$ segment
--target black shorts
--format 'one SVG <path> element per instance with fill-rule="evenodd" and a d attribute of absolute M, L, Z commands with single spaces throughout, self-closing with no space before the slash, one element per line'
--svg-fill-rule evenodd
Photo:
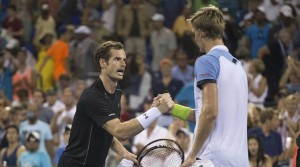
<path fill-rule="evenodd" d="M 58 167 L 82 167 L 84 166 L 77 161 L 75 161 L 62 155 L 61 156 L 58 163 Z"/>

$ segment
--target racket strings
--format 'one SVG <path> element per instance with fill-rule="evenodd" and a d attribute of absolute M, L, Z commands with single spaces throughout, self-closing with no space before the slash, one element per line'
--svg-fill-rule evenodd
<path fill-rule="evenodd" d="M 173 148 L 169 147 L 156 147 L 155 149 L 151 150 L 148 152 L 146 154 L 142 159 L 140 163 L 140 167 L 178 167 L 181 165 L 182 161 L 182 157 L 178 152 L 178 151 Z"/>
<path fill-rule="evenodd" d="M 165 139 L 161 139 L 163 140 L 158 140 L 154 142 L 150 143 L 146 146 L 144 148 L 140 153 L 138 157 L 139 165 L 140 163 L 139 167 L 178 167 L 182 164 L 184 155 L 183 154 L 182 150 L 174 141 Z"/>

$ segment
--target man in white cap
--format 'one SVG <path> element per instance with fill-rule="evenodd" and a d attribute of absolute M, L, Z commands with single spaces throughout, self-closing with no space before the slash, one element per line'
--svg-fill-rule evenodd
<path fill-rule="evenodd" d="M 159 63 L 161 59 L 167 56 L 167 57 L 171 57 L 174 53 L 177 46 L 175 34 L 169 29 L 163 26 L 163 23 L 165 19 L 163 15 L 158 13 L 157 13 L 152 16 L 153 25 L 153 29 L 154 28 L 151 34 L 151 44 L 153 53 L 151 67 L 152 71 L 155 72 L 159 71 Z"/>
<path fill-rule="evenodd" d="M 94 63 L 93 56 L 94 51 L 97 46 L 97 44 L 95 40 L 91 38 L 92 31 L 91 30 L 88 26 L 82 25 L 80 26 L 74 31 L 75 35 L 75 39 L 71 42 L 71 46 L 70 50 L 71 52 L 70 56 L 71 66 L 71 70 L 74 74 L 76 78 L 81 79 L 91 79 L 96 78 L 98 74 L 96 64 Z"/>

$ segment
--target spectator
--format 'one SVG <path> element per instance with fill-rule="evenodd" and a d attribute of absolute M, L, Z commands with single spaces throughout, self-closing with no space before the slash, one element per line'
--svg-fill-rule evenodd
<path fill-rule="evenodd" d="M 35 26 L 35 38 L 38 39 L 42 39 L 43 36 L 47 33 L 54 35 L 53 37 L 55 38 L 56 37 L 55 26 L 56 28 L 56 23 L 50 12 L 50 8 L 49 4 L 45 3 L 41 5 L 40 13 L 36 21 Z"/>
<path fill-rule="evenodd" d="M 118 15 L 119 10 L 122 4 L 122 1 L 120 0 L 103 0 L 102 3 L 103 12 L 101 20 L 103 23 L 103 27 L 108 31 L 111 33 L 113 33 L 115 32 L 116 24 L 115 26 L 116 20 L 116 18 Z"/>
<path fill-rule="evenodd" d="M 176 65 L 173 66 L 172 71 L 172 76 L 174 79 L 181 80 L 185 85 L 189 83 L 190 82 L 194 81 L 194 71 L 193 66 L 189 65 L 188 62 L 188 55 L 183 51 L 178 51 L 175 55 L 175 59 Z"/>
<path fill-rule="evenodd" d="M 288 92 L 292 93 L 299 92 L 300 90 L 300 61 L 294 56 L 288 56 L 287 61 L 287 67 L 280 80 L 279 84 L 279 88 L 282 89 L 287 89 Z"/>
<path fill-rule="evenodd" d="M 282 142 L 281 137 L 279 133 L 272 130 L 272 121 L 277 117 L 274 117 L 274 113 L 270 111 L 265 111 L 261 113 L 260 116 L 261 127 L 257 128 L 250 129 L 248 132 L 248 136 L 252 135 L 256 135 L 260 140 L 262 143 L 264 153 L 273 158 L 274 158 L 274 162 L 276 162 L 277 163 L 279 155 L 283 152 Z"/>
<path fill-rule="evenodd" d="M 173 28 L 173 32 L 176 34 L 179 39 L 181 39 L 183 37 L 184 33 L 189 32 L 193 31 L 192 30 L 192 28 L 191 24 L 188 23 L 187 20 L 191 15 L 192 13 L 192 9 L 191 5 L 185 5 L 185 7 L 184 7 L 182 12 L 181 15 L 176 18 Z"/>
<path fill-rule="evenodd" d="M 91 38 L 91 33 L 92 33 L 90 28 L 84 25 L 81 25 L 74 31 L 75 35 L 75 40 L 71 42 L 70 46 L 70 58 L 69 58 L 73 66 L 71 67 L 72 73 L 73 71 L 74 78 L 78 79 L 91 80 L 90 82 L 93 82 L 98 76 L 98 72 L 96 64 L 93 57 L 94 56 L 94 52 L 97 46 L 97 44 L 95 40 Z"/>
<path fill-rule="evenodd" d="M 63 133 L 64 127 L 69 124 L 72 124 L 74 116 L 76 111 L 76 107 L 74 95 L 73 90 L 72 92 L 71 88 L 65 88 L 63 94 L 63 98 L 62 98 L 66 109 L 58 111 L 53 118 L 51 122 L 51 129 L 53 134 L 58 133 L 60 146 L 61 145 L 67 144 L 65 143 L 61 143 L 64 141 L 61 137 Z"/>
<path fill-rule="evenodd" d="M 177 94 L 175 98 L 175 101 L 179 104 L 190 107 L 191 108 L 195 108 L 194 90 L 194 81 L 191 82 L 186 84 L 180 89 L 180 90 Z M 195 123 L 189 121 L 188 123 L 189 127 L 189 130 L 194 133 Z"/>
<path fill-rule="evenodd" d="M 72 34 L 72 32 L 68 31 L 65 26 L 61 31 L 59 37 L 59 39 L 55 41 L 53 45 L 47 50 L 48 57 L 44 59 L 44 60 L 41 64 L 40 69 L 39 67 L 38 72 L 41 73 L 47 62 L 50 58 L 52 58 L 54 62 L 54 80 L 57 81 L 62 74 L 64 74 L 68 73 L 69 70 L 67 66 L 68 65 L 67 61 L 69 54 L 69 46 L 68 44 L 71 38 Z"/>
<path fill-rule="evenodd" d="M 125 38 L 125 49 L 127 53 L 138 53 L 145 58 L 146 54 L 146 39 L 149 35 L 149 20 L 148 15 L 145 8 L 146 7 L 141 4 L 140 0 L 130 0 L 128 5 L 126 5 L 122 8 L 118 17 L 117 18 L 117 33 L 124 38 Z"/>
<path fill-rule="evenodd" d="M 144 146 L 151 142 L 155 140 L 164 138 L 168 138 L 168 133 L 167 129 L 164 128 L 158 125 L 157 126 L 157 121 L 154 121 L 147 129 L 143 131 L 139 134 L 134 137 L 133 142 L 133 147 L 132 149 L 135 154 L 139 153 Z M 150 99 L 149 101 L 145 101 L 144 106 L 144 110 L 146 111 L 151 108 L 152 101 Z"/>
<path fill-rule="evenodd" d="M 87 88 L 87 84 L 85 80 L 79 80 L 76 82 L 75 89 L 75 96 L 76 102 L 78 100 L 81 95 L 83 91 L 83 90 Z"/>
<path fill-rule="evenodd" d="M 271 101 L 275 101 L 276 97 L 277 99 L 277 94 L 279 90 L 279 82 L 283 72 L 285 65 L 286 57 L 288 56 L 287 51 L 287 49 L 291 41 L 291 35 L 286 29 L 282 29 L 279 33 L 278 35 L 278 39 L 276 39 L 270 42 L 265 46 L 260 49 L 258 53 L 258 58 L 262 59 L 263 60 L 266 67 L 264 74 L 264 75 L 267 79 L 269 89 L 268 92 L 268 96 L 266 100 Z"/>
<path fill-rule="evenodd" d="M 4 92 L 5 98 L 6 98 L 11 101 L 13 98 L 13 90 L 12 77 L 15 70 L 15 64 L 13 60 L 13 58 L 11 54 L 7 49 L 4 53 L 0 53 L 0 76 L 1 80 L 0 89 L 1 90 Z"/>
<path fill-rule="evenodd" d="M 282 5 L 282 0 L 264 0 L 262 5 L 265 9 L 269 9 L 267 10 L 266 11 L 266 19 L 271 22 L 272 22 L 276 21 L 278 16 L 279 16 L 280 8 Z"/>
<path fill-rule="evenodd" d="M 32 132 L 28 132 L 26 135 L 26 145 L 27 151 L 26 151 L 23 153 L 21 155 L 18 161 L 18 166 L 29 166 L 46 167 L 50 167 L 52 166 L 51 161 L 48 155 L 44 152 L 39 150 L 40 145 L 41 141 L 42 140 L 40 135 L 39 132 L 33 131 Z"/>
<path fill-rule="evenodd" d="M 183 9 L 187 3 L 187 0 L 161 0 L 161 6 L 163 10 L 163 15 L 164 15 L 166 19 L 164 21 L 164 25 L 168 28 L 172 28 L 175 20 L 181 13 Z"/>
<path fill-rule="evenodd" d="M 17 92 L 22 89 L 24 89 L 28 91 L 29 95 L 29 99 L 31 99 L 32 93 L 32 91 L 35 86 L 35 73 L 32 68 L 31 66 L 27 66 L 26 63 L 27 52 L 25 48 L 21 48 L 18 52 L 17 54 L 18 62 L 19 62 L 18 65 L 17 70 L 13 77 L 14 96 L 14 100 L 18 100 Z"/>
<path fill-rule="evenodd" d="M 4 147 L 8 147 L 8 141 L 6 135 L 7 130 L 6 128 L 10 126 L 12 124 L 11 117 L 11 113 L 10 115 L 12 108 L 10 106 L 6 106 L 0 109 L 1 116 L 0 119 L 0 150 L 4 148 Z"/>
<path fill-rule="evenodd" d="M 190 0 L 191 3 L 193 7 L 193 11 L 195 12 L 200 9 L 200 8 L 205 7 L 211 4 L 212 5 L 218 7 L 218 3 L 217 0 Z"/>
<path fill-rule="evenodd" d="M 192 135 L 188 129 L 184 128 L 180 128 L 176 133 L 176 140 L 182 149 L 183 149 L 184 153 L 184 157 L 187 158 L 189 154 L 190 150 L 192 146 Z"/>
<path fill-rule="evenodd" d="M 63 139 L 64 143 L 63 141 L 64 144 L 61 144 L 57 149 L 54 159 L 54 165 L 57 165 L 60 157 L 62 153 L 65 149 L 65 148 L 67 145 L 69 141 L 71 128 L 72 126 L 73 125 L 69 124 L 67 126 L 66 124 L 63 134 Z"/>
<path fill-rule="evenodd" d="M 44 98 L 44 94 L 42 90 L 37 89 L 33 90 L 33 94 L 32 101 L 34 104 L 38 106 L 38 112 L 39 110 L 38 119 L 48 124 L 50 124 L 51 121 L 54 115 L 54 113 L 51 108 L 47 107 L 48 108 L 44 107 L 43 108 Z"/>
<path fill-rule="evenodd" d="M 15 106 L 13 107 L 11 113 L 12 111 L 12 117 L 11 119 L 13 123 L 13 125 L 17 125 L 15 126 L 19 127 L 20 123 L 24 121 L 25 119 L 26 121 L 26 115 L 27 117 L 25 107 L 22 105 L 18 105 L 20 106 Z M 19 135 L 19 132 L 18 133 Z"/>
<path fill-rule="evenodd" d="M 37 49 L 38 55 L 37 61 L 38 59 L 35 69 L 37 73 L 38 71 L 36 79 L 37 81 L 37 88 L 41 89 L 44 91 L 46 91 L 50 89 L 53 89 L 55 85 L 54 82 L 53 71 L 54 73 L 54 63 L 53 58 L 51 58 L 47 61 L 42 69 L 41 68 L 42 63 L 48 58 L 47 50 L 50 48 L 53 43 L 54 35 L 55 34 L 50 33 L 46 33 L 42 35 L 41 34 L 41 38 L 38 38 L 36 42 L 35 40 L 34 42 Z"/>
<path fill-rule="evenodd" d="M 250 43 L 251 48 L 250 53 L 250 54 L 252 58 L 256 58 L 258 50 L 266 44 L 267 44 L 267 42 L 269 30 L 271 26 L 267 21 L 265 17 L 265 8 L 264 8 L 261 6 L 260 6 L 255 10 L 254 15 L 256 23 L 252 25 L 249 27 L 248 28 L 246 32 L 246 35 Z"/>
<path fill-rule="evenodd" d="M 17 166 L 17 161 L 22 153 L 27 150 L 25 148 L 19 141 L 19 128 L 15 125 L 11 125 L 6 128 L 6 138 L 8 142 L 8 147 L 6 147 L 2 149 L 0 154 L 1 158 L 1 165 L 6 166 Z"/>
<path fill-rule="evenodd" d="M 37 104 L 29 104 L 27 110 L 27 119 L 23 122 L 20 125 L 20 137 L 22 144 L 26 144 L 27 147 L 29 143 L 27 143 L 29 139 L 28 137 L 28 133 L 35 131 L 35 133 L 38 133 L 38 147 L 34 149 L 35 152 L 37 148 L 39 152 L 43 152 L 52 159 L 53 155 L 53 146 L 52 139 L 53 139 L 50 127 L 48 124 L 42 121 L 38 120 L 39 112 L 40 112 Z M 27 148 L 27 149 L 32 152 L 31 148 Z"/>
<path fill-rule="evenodd" d="M 261 166 L 268 167 L 273 167 L 272 160 L 269 156 L 265 155 L 263 145 L 259 138 L 255 136 L 249 136 L 248 139 L 248 154 L 250 163 L 250 167 L 257 167 Z"/>
<path fill-rule="evenodd" d="M 282 123 L 278 131 L 281 135 L 282 141 L 283 146 L 285 147 L 287 142 L 287 138 L 290 137 L 292 137 L 292 134 L 294 134 L 299 131 L 299 124 L 298 122 L 300 117 L 299 116 L 300 112 L 298 108 L 298 103 L 296 99 L 295 95 L 289 95 L 289 96 L 285 98 L 284 103 L 285 101 L 285 109 L 281 114 Z"/>
<path fill-rule="evenodd" d="M 128 68 L 129 72 L 130 84 L 128 88 L 127 89 L 129 103 L 128 105 L 129 109 L 133 112 L 141 112 L 142 109 L 143 111 L 143 101 L 146 97 L 151 89 L 152 77 L 148 71 L 146 67 L 146 65 L 142 57 L 137 54 L 132 54 L 132 57 L 129 58 Z"/>
<path fill-rule="evenodd" d="M 66 110 L 65 109 L 65 104 L 59 100 L 57 95 L 57 91 L 53 90 L 55 89 L 51 89 L 46 92 L 46 101 L 43 105 L 43 107 L 47 108 L 51 108 L 54 113 L 55 114 L 60 111 Z"/>
<path fill-rule="evenodd" d="M 166 58 L 162 58 L 160 62 L 160 69 L 162 77 L 158 79 L 154 80 L 152 87 L 154 97 L 155 97 L 159 94 L 165 93 L 166 92 L 170 93 L 170 94 L 173 99 L 175 98 L 177 94 L 183 86 L 183 83 L 179 80 L 173 78 L 171 74 L 172 74 L 172 68 L 173 64 L 170 59 Z M 163 115 L 158 118 L 158 125 L 165 127 L 169 126 L 172 122 L 172 116 L 168 115 Z"/>
<path fill-rule="evenodd" d="M 188 128 L 187 122 L 184 121 L 178 118 L 174 117 L 172 123 L 168 126 L 168 130 L 169 134 L 168 133 L 169 138 L 171 138 L 175 140 L 176 139 L 178 130 L 180 130 L 182 128 Z"/>
<path fill-rule="evenodd" d="M 17 17 L 17 9 L 15 5 L 9 5 L 7 11 L 7 16 L 2 23 L 3 28 L 4 28 L 8 31 L 8 35 L 9 34 L 15 38 L 19 41 L 19 44 L 22 44 L 23 40 L 23 33 L 24 33 L 22 21 Z"/>
<path fill-rule="evenodd" d="M 252 60 L 250 65 L 249 72 L 250 74 L 248 78 L 249 86 L 249 102 L 253 103 L 257 106 L 263 108 L 264 106 L 265 99 L 267 96 L 268 89 L 266 77 L 262 76 L 263 70 L 264 72 L 265 67 L 262 60 L 258 59 L 253 59 L 255 60 Z"/>
<path fill-rule="evenodd" d="M 151 34 L 151 39 L 152 52 L 153 52 L 152 56 L 151 69 L 153 72 L 157 72 L 159 69 L 159 62 L 161 59 L 166 57 L 171 58 L 173 57 L 175 50 L 177 46 L 176 39 L 174 33 L 169 29 L 163 26 L 163 22 L 165 19 L 163 15 L 158 13 L 153 16 L 152 15 L 153 26 L 153 30 Z"/>

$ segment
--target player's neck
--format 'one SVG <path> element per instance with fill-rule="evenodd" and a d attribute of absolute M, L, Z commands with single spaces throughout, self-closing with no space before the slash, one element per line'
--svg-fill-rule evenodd
<path fill-rule="evenodd" d="M 111 79 L 106 75 L 104 75 L 100 74 L 100 79 L 102 80 L 104 87 L 106 90 L 108 92 L 112 94 L 114 93 L 117 86 L 117 81 L 114 81 Z"/>
<path fill-rule="evenodd" d="M 205 44 L 205 52 L 207 53 L 215 46 L 220 45 L 224 45 L 223 41 L 221 40 L 223 39 L 217 39 L 215 40 L 207 40 Z"/>

